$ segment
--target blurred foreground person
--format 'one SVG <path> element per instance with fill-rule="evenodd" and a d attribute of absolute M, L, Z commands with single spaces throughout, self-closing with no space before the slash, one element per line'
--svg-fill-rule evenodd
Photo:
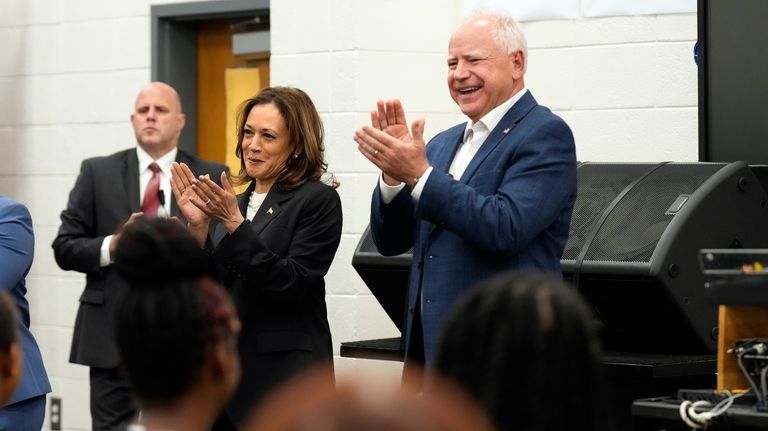
<path fill-rule="evenodd" d="M 494 420 L 499 430 L 576 431 L 602 431 L 609 425 L 603 395 L 605 383 L 601 371 L 601 350 L 588 308 L 577 293 L 552 276 L 535 273 L 519 273 L 509 272 L 494 277 L 476 286 L 455 308 L 443 328 L 437 351 L 436 370 L 441 376 L 448 378 L 472 395 Z"/>
<path fill-rule="evenodd" d="M 418 382 L 422 379 L 421 373 L 410 369 L 406 375 L 403 387 L 399 387 L 399 379 L 389 386 L 383 381 L 354 380 L 340 382 L 336 389 L 325 384 L 333 370 L 328 368 L 316 368 L 282 386 L 264 401 L 245 429 L 251 431 L 493 431 L 493 427 L 488 419 L 472 400 L 450 384 L 433 380 L 433 390 L 428 396 L 409 389 L 408 381 L 412 379 Z"/>
<path fill-rule="evenodd" d="M 130 286 L 117 312 L 115 334 L 124 369 L 134 390 L 140 410 L 138 421 L 128 429 L 149 431 L 162 430 L 208 431 L 235 389 L 240 375 L 240 368 L 236 345 L 240 324 L 231 301 L 226 292 L 206 275 L 208 258 L 187 231 L 178 221 L 170 219 L 141 219 L 126 227 L 116 251 L 115 266 Z"/>
<path fill-rule="evenodd" d="M 39 431 L 43 425 L 45 414 L 46 394 L 52 391 L 37 342 L 30 330 L 31 320 L 29 302 L 26 297 L 27 291 L 26 277 L 33 262 L 35 241 L 31 216 L 25 205 L 0 194 L 0 289 L 9 294 L 16 309 L 15 318 L 18 345 L 22 351 L 18 354 L 23 357 L 20 382 L 6 403 L 0 404 L 0 430 L 27 431 Z"/>

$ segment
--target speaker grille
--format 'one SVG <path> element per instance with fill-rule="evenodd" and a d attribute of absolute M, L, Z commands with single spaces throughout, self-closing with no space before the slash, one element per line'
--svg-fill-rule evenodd
<path fill-rule="evenodd" d="M 570 228 L 569 238 L 565 246 L 562 258 L 564 260 L 575 260 L 606 208 L 624 189 L 641 175 L 651 169 L 656 164 L 596 164 L 588 163 L 580 166 L 577 171 L 578 179 L 578 195 L 574 207 Z"/>
<path fill-rule="evenodd" d="M 625 262 L 649 262 L 659 240 L 673 217 L 665 213 L 680 195 L 691 195 L 710 177 L 725 165 L 721 164 L 668 164 L 662 166 L 636 184 L 619 202 L 601 227 L 585 256 L 585 260 Z"/>

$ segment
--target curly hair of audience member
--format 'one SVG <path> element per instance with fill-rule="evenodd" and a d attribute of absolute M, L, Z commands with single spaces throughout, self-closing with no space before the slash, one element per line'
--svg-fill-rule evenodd
<path fill-rule="evenodd" d="M 162 405 L 170 402 L 197 382 L 198 372 L 214 345 L 222 341 L 236 343 L 231 323 L 235 315 L 234 307 L 225 291 L 207 275 L 208 258 L 180 223 L 169 219 L 138 220 L 125 228 L 115 255 L 115 266 L 129 286 L 116 315 L 116 337 L 125 370 L 137 394 L 145 405 Z"/>
<path fill-rule="evenodd" d="M 439 345 L 436 371 L 455 382 L 473 396 L 494 419 L 499 429 L 594 431 L 604 429 L 607 419 L 602 411 L 604 383 L 600 367 L 601 349 L 590 312 L 576 291 L 551 276 L 530 272 L 507 272 L 477 284 L 452 312 L 444 326 Z"/>

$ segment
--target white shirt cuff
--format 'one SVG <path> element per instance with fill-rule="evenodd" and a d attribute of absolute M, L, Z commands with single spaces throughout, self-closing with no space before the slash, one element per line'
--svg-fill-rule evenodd
<path fill-rule="evenodd" d="M 412 199 L 417 202 L 426 182 L 429 176 L 433 169 L 431 165 L 424 173 L 419 179 L 419 180 L 414 187 L 411 193 Z"/>
<path fill-rule="evenodd" d="M 405 183 L 401 183 L 395 186 L 391 186 L 385 183 L 383 179 L 383 173 L 379 178 L 379 185 L 381 197 L 382 204 L 389 204 L 396 196 L 405 186 Z"/>
<path fill-rule="evenodd" d="M 100 261 L 99 263 L 100 267 L 105 267 L 111 264 L 111 258 L 109 248 L 110 243 L 113 235 L 109 235 L 104 238 L 102 245 L 100 249 Z"/>

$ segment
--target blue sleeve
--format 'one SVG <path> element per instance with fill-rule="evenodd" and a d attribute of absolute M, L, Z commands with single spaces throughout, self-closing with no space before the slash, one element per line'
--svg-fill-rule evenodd
<path fill-rule="evenodd" d="M 407 252 L 414 244 L 414 228 L 415 220 L 413 216 L 413 204 L 411 196 L 411 188 L 407 186 L 403 188 L 393 200 L 386 205 L 381 202 L 380 190 L 377 182 L 372 198 L 370 227 L 373 240 L 379 252 L 385 256 L 393 256 Z"/>
<path fill-rule="evenodd" d="M 34 235 L 30 213 L 24 205 L 10 200 L 5 200 L 0 209 L 0 287 L 7 290 L 14 288 L 26 276 L 32 263 L 34 254 Z"/>

